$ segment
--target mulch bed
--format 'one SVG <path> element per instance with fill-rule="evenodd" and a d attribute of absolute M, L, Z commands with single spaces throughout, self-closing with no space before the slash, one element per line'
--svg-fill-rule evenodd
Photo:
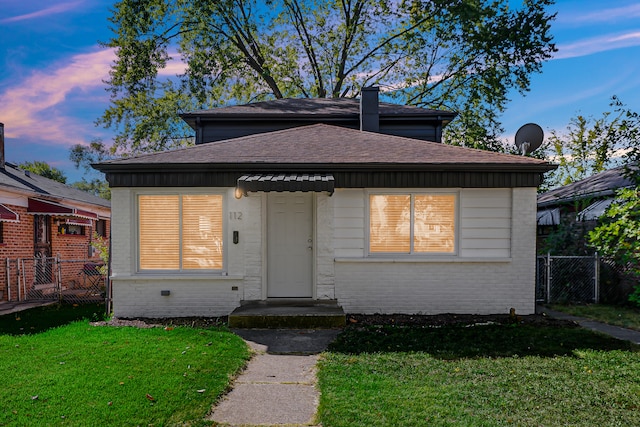
<path fill-rule="evenodd" d="M 484 324 L 521 324 L 547 326 L 565 326 L 578 325 L 573 322 L 562 320 L 552 318 L 546 315 L 538 314 L 521 316 L 504 314 L 484 315 L 458 314 L 420 315 L 406 315 L 402 314 L 384 315 L 380 314 L 370 315 L 359 315 L 353 314 L 347 316 L 347 324 L 366 326 L 388 325 L 405 326 L 428 326 L 432 327 L 473 325 Z"/>
<path fill-rule="evenodd" d="M 354 314 L 347 314 L 347 326 L 376 326 L 393 325 L 407 327 L 432 327 L 489 324 L 521 324 L 545 326 L 556 326 L 560 327 L 577 326 L 575 322 L 556 319 L 541 314 L 527 315 L 511 315 L 505 314 L 483 315 L 457 314 L 419 315 L 393 314 L 389 315 L 377 314 L 370 315 Z M 206 328 L 226 325 L 228 319 L 225 315 L 220 317 L 141 318 L 127 319 L 114 318 L 108 322 L 93 322 L 94 325 L 128 326 L 147 327 L 160 326 L 164 327 L 185 326 L 199 328 Z"/>

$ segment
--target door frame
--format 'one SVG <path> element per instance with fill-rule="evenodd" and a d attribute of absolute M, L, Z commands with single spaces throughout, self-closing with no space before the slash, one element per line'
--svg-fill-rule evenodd
<path fill-rule="evenodd" d="M 262 281 L 261 292 L 262 300 L 277 300 L 283 298 L 272 298 L 268 297 L 268 259 L 268 202 L 269 192 L 263 192 L 261 195 L 261 210 L 263 214 L 261 222 L 262 234 Z M 317 300 L 317 259 L 318 255 L 317 250 L 317 230 L 316 193 L 311 191 L 311 221 L 313 245 L 311 260 L 311 276 L 312 296 L 309 298 L 300 298 L 292 297 L 291 299 Z"/>

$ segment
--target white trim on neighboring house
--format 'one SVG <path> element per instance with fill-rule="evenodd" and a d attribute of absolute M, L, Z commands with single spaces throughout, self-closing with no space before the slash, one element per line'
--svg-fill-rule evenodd
<path fill-rule="evenodd" d="M 536 216 L 537 221 L 537 225 L 542 226 L 560 225 L 560 208 L 553 208 L 553 209 L 549 209 L 537 211 Z"/>
<path fill-rule="evenodd" d="M 589 221 L 596 220 L 602 216 L 611 204 L 615 202 L 615 198 L 609 198 L 601 200 L 595 202 L 577 214 L 576 219 L 579 221 Z"/>

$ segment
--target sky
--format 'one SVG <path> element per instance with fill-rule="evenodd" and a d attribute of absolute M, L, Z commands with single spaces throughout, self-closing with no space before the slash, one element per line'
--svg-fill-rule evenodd
<path fill-rule="evenodd" d="M 109 50 L 100 46 L 99 42 L 108 40 L 112 33 L 108 19 L 114 0 L 0 0 L 0 120 L 5 126 L 5 159 L 13 163 L 44 161 L 64 172 L 69 183 L 81 180 L 85 172 L 76 169 L 69 159 L 69 148 L 76 144 L 87 144 L 98 137 L 107 143 L 112 139 L 113 131 L 95 126 L 95 121 L 109 105 L 109 96 L 104 83 L 115 55 Z M 551 61 L 544 63 L 541 73 L 532 76 L 530 91 L 523 96 L 514 91 L 501 119 L 505 132 L 502 138 L 511 142 L 519 126 L 532 122 L 539 124 L 547 137 L 551 130 L 562 131 L 577 114 L 598 117 L 608 109 L 611 96 L 616 95 L 634 111 L 640 111 L 640 1 L 624 0 L 557 0 L 551 11 L 558 13 L 550 27 L 558 50 Z"/>

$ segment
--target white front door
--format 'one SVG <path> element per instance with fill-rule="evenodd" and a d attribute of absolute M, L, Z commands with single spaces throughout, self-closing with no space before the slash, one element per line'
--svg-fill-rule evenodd
<path fill-rule="evenodd" d="M 313 228 L 312 193 L 306 192 L 270 193 L 267 198 L 268 209 L 267 214 L 267 298 L 313 298 Z"/>

